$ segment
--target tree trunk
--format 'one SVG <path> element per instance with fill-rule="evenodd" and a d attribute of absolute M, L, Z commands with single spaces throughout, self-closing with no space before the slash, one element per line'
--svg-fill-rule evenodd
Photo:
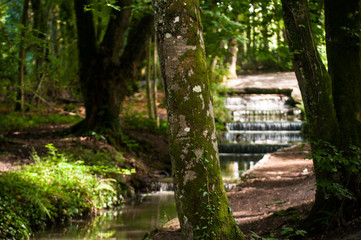
<path fill-rule="evenodd" d="M 338 136 L 338 126 L 332 98 L 332 86 L 331 79 L 319 55 L 313 40 L 311 29 L 308 9 L 306 0 L 282 0 L 284 16 L 284 20 L 286 28 L 287 38 L 290 50 L 293 57 L 293 63 L 305 107 L 307 117 L 310 129 L 310 136 L 311 140 L 323 140 L 333 144 L 337 144 L 336 140 Z"/>
<path fill-rule="evenodd" d="M 34 71 L 36 86 L 34 91 L 35 93 L 32 99 L 32 104 L 34 104 L 35 99 L 38 98 L 36 94 L 40 94 L 41 87 L 45 77 L 47 69 L 45 67 L 45 63 L 48 59 L 49 50 L 46 42 L 46 38 L 48 31 L 48 16 L 47 12 L 49 8 L 51 8 L 49 0 L 44 2 L 43 7 L 40 0 L 31 0 L 31 4 L 34 16 L 33 36 L 36 36 L 38 42 L 35 48 L 35 66 Z M 39 102 L 37 100 L 37 105 Z"/>
<path fill-rule="evenodd" d="M 358 160 L 352 164 L 357 165 L 361 165 L 361 156 L 350 149 L 350 146 L 356 146 L 361 148 L 361 41 L 360 37 L 361 17 L 361 0 L 344 0 L 340 6 L 337 1 L 325 0 L 325 9 L 326 41 L 328 65 L 333 85 L 333 94 L 336 113 L 340 128 L 340 142 L 337 149 L 343 150 L 345 158 L 353 158 Z M 361 217 L 361 191 L 360 187 L 361 181 L 360 173 L 356 175 L 344 161 L 343 164 L 338 170 L 338 175 L 343 176 L 339 180 L 341 185 L 354 195 L 352 199 L 344 198 L 338 207 L 336 217 L 340 223 Z"/>
<path fill-rule="evenodd" d="M 307 0 L 282 0 L 285 24 L 287 33 L 287 38 L 293 58 L 293 62 L 306 111 L 307 118 L 310 130 L 310 138 L 312 147 L 317 187 L 315 202 L 310 214 L 305 222 L 310 231 L 318 231 L 334 227 L 361 215 L 360 210 L 361 195 L 359 190 L 360 180 L 359 173 L 352 172 L 349 165 L 345 160 L 345 156 L 340 159 L 334 149 L 330 150 L 326 143 L 333 145 L 338 149 L 345 150 L 351 143 L 356 144 L 361 142 L 356 138 L 360 136 L 360 101 L 361 97 L 360 72 L 360 38 L 342 35 L 346 27 L 354 26 L 353 30 L 359 30 L 360 22 L 360 1 L 357 5 L 352 1 L 340 5 L 335 2 L 325 1 L 326 5 L 327 35 L 328 40 L 327 49 L 329 61 L 329 69 L 331 76 L 327 73 L 317 51 L 311 30 Z M 357 166 L 360 160 L 358 155 Z M 321 141 L 318 145 L 315 141 Z"/>
<path fill-rule="evenodd" d="M 151 96 L 151 91 L 152 87 L 151 80 L 151 53 L 152 37 L 150 36 L 148 40 L 147 57 L 146 56 L 147 62 L 147 67 L 146 86 L 146 92 L 147 102 L 148 116 L 150 119 L 154 119 L 153 103 L 152 102 L 153 98 Z"/>
<path fill-rule="evenodd" d="M 26 58 L 25 43 L 26 32 L 28 16 L 29 0 L 24 0 L 22 16 L 21 21 L 22 27 L 20 36 L 19 57 L 19 63 L 18 67 L 19 71 L 18 80 L 19 90 L 18 88 L 17 102 L 15 106 L 15 111 L 24 111 L 25 98 L 24 96 L 25 82 L 24 78 L 25 72 L 25 62 Z"/>
<path fill-rule="evenodd" d="M 220 172 L 219 158 L 213 111 L 206 66 L 205 55 L 198 1 L 162 0 L 154 0 L 153 5 L 156 17 L 156 25 L 159 43 L 158 47 L 166 96 L 170 136 L 170 151 L 174 176 L 176 204 L 181 228 L 186 239 L 245 239 L 235 222 L 230 208 Z"/>
<path fill-rule="evenodd" d="M 341 132 L 342 149 L 347 150 L 351 144 L 361 147 L 361 45 L 360 36 L 361 18 L 360 14 L 361 10 L 361 0 L 345 0 L 340 5 L 338 1 L 325 0 L 325 14 L 327 55 L 329 71 L 332 79 L 334 101 Z"/>
<path fill-rule="evenodd" d="M 267 17 L 268 12 L 267 7 L 269 3 L 264 1 L 262 3 L 261 1 L 262 21 L 262 26 L 261 30 L 263 43 L 263 50 L 266 52 L 270 51 L 269 50 L 268 30 L 268 28 L 270 20 L 268 16 Z"/>
<path fill-rule="evenodd" d="M 128 28 L 131 11 L 129 7 L 132 1 L 119 1 L 118 4 L 122 9 L 122 11 L 112 10 L 112 16 L 109 21 L 102 43 L 97 47 L 92 13 L 90 11 L 84 12 L 83 6 L 88 2 L 81 0 L 74 0 L 77 20 L 79 59 L 79 76 L 84 98 L 86 113 L 86 119 L 78 125 L 74 126 L 73 130 L 82 132 L 93 131 L 104 133 L 106 131 L 110 136 L 120 132 L 119 120 L 120 106 L 125 97 L 129 93 L 131 84 L 136 78 L 140 62 L 144 58 L 144 54 L 146 47 L 146 40 L 152 32 L 153 18 L 150 14 L 146 14 L 129 30 L 127 44 L 124 49 L 123 54 L 119 57 L 120 52 L 123 48 L 125 32 Z"/>
<path fill-rule="evenodd" d="M 228 51 L 233 55 L 228 59 L 229 65 L 229 75 L 228 77 L 233 79 L 237 79 L 237 71 L 236 73 L 237 65 L 237 56 L 238 50 L 237 39 L 231 39 L 229 42 Z"/>
<path fill-rule="evenodd" d="M 154 117 L 156 121 L 157 126 L 159 126 L 160 122 L 159 124 L 158 108 L 157 103 L 158 99 L 157 92 L 157 83 L 158 85 L 157 76 L 157 54 L 158 56 L 157 47 L 157 42 L 156 33 L 154 36 L 154 43 L 153 68 L 153 86 L 152 91 L 153 105 Z"/>

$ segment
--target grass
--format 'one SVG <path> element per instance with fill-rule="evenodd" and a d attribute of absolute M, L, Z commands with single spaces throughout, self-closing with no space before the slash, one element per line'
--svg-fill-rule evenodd
<path fill-rule="evenodd" d="M 83 119 L 77 116 L 70 116 L 58 114 L 48 114 L 44 115 L 38 114 L 29 114 L 23 115 L 20 113 L 11 113 L 9 114 L 0 114 L 0 132 L 9 131 L 9 132 L 14 131 L 20 131 L 26 129 L 39 127 L 45 124 L 74 124 Z"/>
<path fill-rule="evenodd" d="M 157 124 L 156 120 L 147 118 L 141 114 L 131 113 L 133 114 L 126 114 L 123 118 L 123 127 L 125 127 L 128 129 L 138 130 L 141 129 L 151 132 L 155 134 L 166 135 L 168 134 L 168 121 L 166 120 L 160 120 L 159 122 L 159 126 L 157 126 Z"/>
<path fill-rule="evenodd" d="M 33 230 L 44 227 L 47 223 L 54 222 L 65 221 L 85 215 L 98 209 L 109 208 L 122 203 L 122 189 L 115 179 L 109 178 L 105 178 L 108 172 L 112 172 L 112 174 L 131 174 L 130 170 L 105 167 L 101 167 L 96 165 L 91 166 L 85 165 L 82 161 L 66 155 L 58 153 L 56 148 L 50 144 L 46 146 L 48 149 L 48 154 L 41 158 L 35 153 L 33 154 L 34 164 L 26 166 L 20 171 L 5 172 L 0 174 L 0 185 L 2 189 L 0 192 L 0 239 L 29 239 Z M 101 174 L 104 178 L 100 178 Z"/>

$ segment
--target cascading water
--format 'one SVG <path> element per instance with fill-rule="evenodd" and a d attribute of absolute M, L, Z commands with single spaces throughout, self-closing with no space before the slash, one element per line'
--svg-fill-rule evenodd
<path fill-rule="evenodd" d="M 300 110 L 290 105 L 293 102 L 291 97 L 281 94 L 241 94 L 236 96 L 231 96 L 226 99 L 226 106 L 231 112 L 234 122 L 230 123 L 226 123 L 226 131 L 221 134 L 219 141 L 219 147 L 222 173 L 224 178 L 234 180 L 239 178 L 241 172 L 252 168 L 255 163 L 262 158 L 265 153 L 273 152 L 277 150 L 291 145 L 294 143 L 303 142 L 301 130 L 302 129 L 301 114 Z"/>

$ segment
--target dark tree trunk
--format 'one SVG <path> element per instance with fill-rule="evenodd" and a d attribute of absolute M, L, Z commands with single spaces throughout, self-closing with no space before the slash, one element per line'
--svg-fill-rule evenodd
<path fill-rule="evenodd" d="M 311 29 L 308 9 L 306 0 L 282 0 L 285 26 L 286 26 L 286 35 L 291 53 L 293 56 L 293 63 L 305 107 L 310 130 L 310 136 L 311 140 L 323 140 L 336 145 L 335 141 L 338 137 L 338 125 L 334 108 L 332 94 L 332 86 L 331 79 L 320 57 L 314 42 Z"/>
<path fill-rule="evenodd" d="M 356 161 L 352 163 L 355 165 L 361 165 L 361 156 L 350 149 L 350 146 L 356 146 L 361 148 L 361 42 L 360 38 L 361 20 L 361 0 L 345 0 L 340 5 L 338 1 L 325 0 L 325 9 L 326 41 L 328 64 L 329 71 L 333 85 L 333 94 L 336 113 L 340 128 L 340 137 L 341 141 L 337 147 L 344 152 L 345 158 L 354 158 Z M 347 164 L 343 163 L 338 172 L 334 178 L 338 177 L 339 183 L 352 194 L 352 198 L 343 198 L 337 207 L 336 218 L 340 224 L 350 220 L 355 219 L 361 216 L 361 180 L 360 173 L 353 172 Z"/>
<path fill-rule="evenodd" d="M 119 122 L 119 116 L 121 104 L 125 97 L 129 92 L 131 83 L 136 79 L 139 65 L 144 56 L 144 52 L 146 47 L 146 40 L 152 32 L 153 22 L 153 18 L 150 14 L 146 14 L 137 22 L 131 28 L 128 34 L 127 44 L 124 49 L 123 54 L 119 56 L 124 44 L 125 33 L 128 28 L 131 11 L 130 7 L 124 7 L 130 5 L 132 1 L 119 1 L 119 6 L 124 8 L 120 11 L 112 10 L 112 16 L 109 21 L 107 29 L 102 42 L 98 48 L 96 44 L 96 37 L 94 28 L 93 17 L 91 11 L 84 12 L 83 6 L 87 1 L 79 0 L 75 0 L 75 4 L 78 32 L 79 64 L 79 75 L 83 93 L 86 111 L 86 119 L 81 123 L 75 127 L 75 130 L 80 127 L 81 132 L 91 131 L 102 132 L 106 132 L 110 134 L 118 133 L 120 129 Z"/>
<path fill-rule="evenodd" d="M 327 49 L 329 61 L 329 76 L 317 52 L 315 43 L 311 30 L 307 0 L 282 0 L 285 23 L 290 50 L 293 55 L 293 62 L 305 106 L 310 132 L 310 137 L 314 160 L 314 169 L 316 176 L 317 189 L 315 202 L 310 214 L 305 222 L 310 231 L 318 231 L 333 227 L 360 216 L 360 208 L 361 196 L 359 188 L 360 182 L 359 167 L 356 172 L 351 172 L 349 164 L 345 161 L 345 157 L 355 157 L 346 154 L 343 158 L 335 154 L 335 150 L 328 147 L 327 143 L 333 145 L 339 150 L 347 150 L 350 144 L 360 146 L 360 101 L 361 97 L 360 72 L 360 38 L 352 35 L 349 30 L 359 31 L 360 25 L 360 1 L 355 2 L 351 0 L 341 5 L 336 1 L 325 1 L 326 8 L 327 38 Z M 358 155 L 357 165 L 360 160 Z M 318 145 L 315 141 L 321 141 Z"/>
<path fill-rule="evenodd" d="M 325 6 L 326 41 L 327 51 L 328 65 L 333 85 L 333 92 L 335 107 L 341 131 L 342 149 L 346 150 L 351 144 L 361 147 L 361 43 L 360 39 L 361 19 L 361 0 L 346 0 L 341 3 L 335 0 L 325 0 Z"/>

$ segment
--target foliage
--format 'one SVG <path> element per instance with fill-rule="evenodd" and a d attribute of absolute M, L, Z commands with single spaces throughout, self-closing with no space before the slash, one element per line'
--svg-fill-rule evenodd
<path fill-rule="evenodd" d="M 0 185 L 3 186 L 0 196 L 0 239 L 27 239 L 30 235 L 31 229 L 42 227 L 50 221 L 63 221 L 78 217 L 97 209 L 101 209 L 118 205 L 122 202 L 122 197 L 117 189 L 115 185 L 115 180 L 109 179 L 101 179 L 92 173 L 95 170 L 102 173 L 109 171 L 111 168 L 96 168 L 87 166 L 80 160 L 76 161 L 63 154 L 59 154 L 56 148 L 51 144 L 47 144 L 48 154 L 41 158 L 35 153 L 33 154 L 34 164 L 25 167 L 19 171 L 7 172 L 0 174 Z M 117 174 L 124 174 L 123 170 L 117 170 Z"/>
<path fill-rule="evenodd" d="M 14 112 L 9 114 L 0 114 L 0 131 L 18 131 L 31 128 L 35 128 L 40 126 L 44 124 L 75 124 L 81 120 L 81 118 L 77 116 L 70 116 L 58 114 L 46 114 L 48 115 L 29 114 L 23 115 L 19 113 Z"/>
<path fill-rule="evenodd" d="M 322 172 L 328 176 L 328 178 L 324 178 L 317 181 L 318 190 L 319 189 L 324 192 L 324 197 L 327 199 L 332 196 L 336 196 L 341 201 L 345 199 L 355 200 L 355 194 L 348 186 L 348 181 L 351 176 L 356 176 L 361 177 L 361 149 L 355 146 L 350 146 L 347 153 L 341 150 L 327 142 L 321 141 L 317 141 L 313 143 L 313 149 L 315 149 L 311 157 L 315 163 L 315 172 Z"/>
<path fill-rule="evenodd" d="M 126 129 L 138 129 L 136 130 L 142 129 L 157 134 L 166 135 L 168 132 L 168 122 L 165 120 L 160 120 L 159 125 L 158 127 L 157 124 L 156 120 L 148 118 L 136 113 L 130 114 L 127 113 L 124 117 L 123 120 L 123 124 Z"/>
<path fill-rule="evenodd" d="M 257 234 L 256 233 L 251 231 L 252 232 L 252 236 L 251 240 L 258 240 L 256 239 L 265 240 L 287 240 L 292 239 L 295 237 L 306 237 L 304 236 L 308 233 L 304 230 L 300 230 L 289 227 L 284 227 L 281 233 L 282 237 L 283 238 L 275 238 L 274 234 L 272 233 L 271 232 L 270 237 L 262 237 Z"/>
<path fill-rule="evenodd" d="M 238 47 L 238 60 L 239 72 L 252 71 L 289 71 L 292 69 L 291 58 L 283 33 L 284 25 L 282 17 L 282 9 L 280 0 L 238 1 L 218 1 L 202 0 L 201 4 L 203 16 L 202 17 L 202 23 L 204 27 L 204 35 L 207 57 L 212 60 L 217 56 L 220 57 L 218 64 L 227 68 L 227 61 L 223 61 L 225 57 L 231 57 L 228 51 L 229 43 L 232 39 L 237 39 Z"/>

